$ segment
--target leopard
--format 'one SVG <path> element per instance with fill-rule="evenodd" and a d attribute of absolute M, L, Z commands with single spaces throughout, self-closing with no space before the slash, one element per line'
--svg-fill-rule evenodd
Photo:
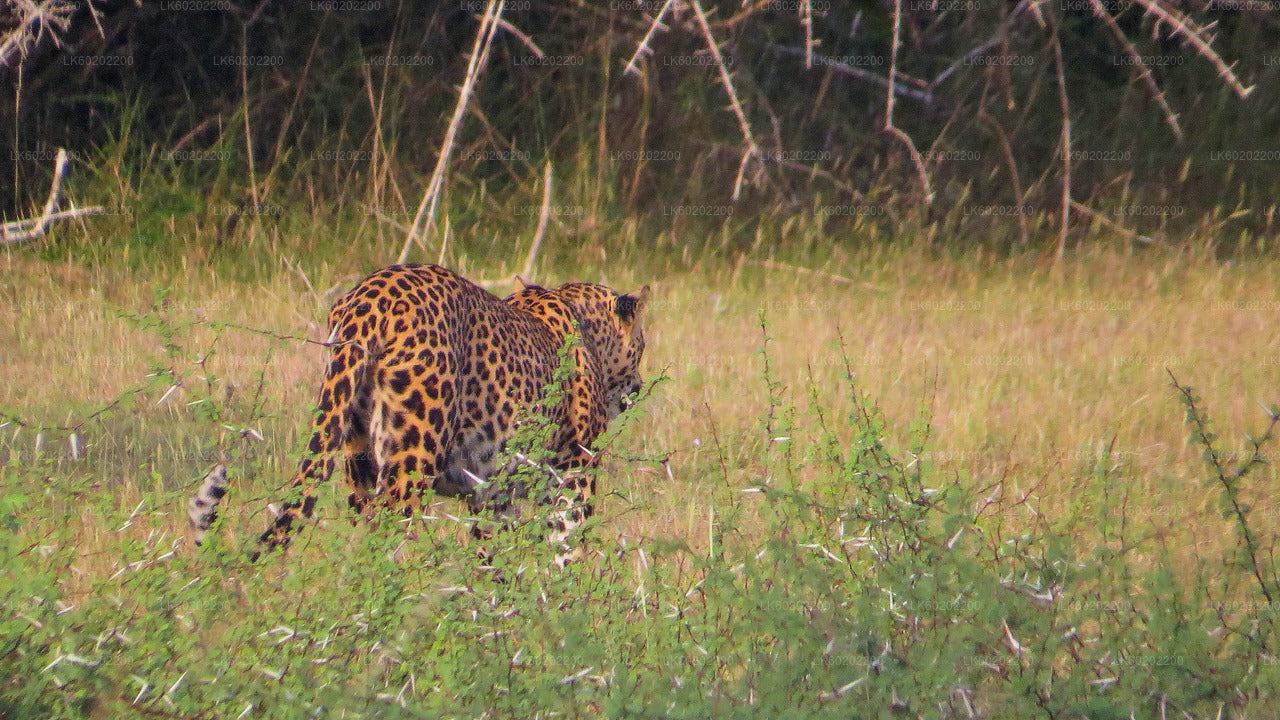
<path fill-rule="evenodd" d="M 319 392 L 310 439 L 270 526 L 258 537 L 251 559 L 285 546 L 314 513 L 318 488 L 331 479 L 341 459 L 352 513 L 367 516 L 382 506 L 410 515 L 421 510 L 428 492 L 466 499 L 472 511 L 508 516 L 513 500 L 527 496 L 527 491 L 498 491 L 492 477 L 518 460 L 504 457 L 506 445 L 527 418 L 540 408 L 548 425 L 545 447 L 552 491 L 538 499 L 558 505 L 548 521 L 551 542 L 560 544 L 556 564 L 568 562 L 576 553 L 565 543 L 571 532 L 592 515 L 598 454 L 591 448 L 610 422 L 631 407 L 644 385 L 639 366 L 646 346 L 642 320 L 650 294 L 649 287 L 623 294 L 601 284 L 572 282 L 552 288 L 526 283 L 504 300 L 445 266 L 430 264 L 396 264 L 374 271 L 334 303 L 328 317 L 328 363 Z M 219 505 L 229 489 L 224 461 L 211 469 L 187 507 L 198 545 L 217 518 Z"/>

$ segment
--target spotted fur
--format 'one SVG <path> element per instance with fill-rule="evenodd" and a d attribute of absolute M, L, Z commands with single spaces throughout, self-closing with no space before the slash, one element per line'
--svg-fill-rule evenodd
<path fill-rule="evenodd" d="M 595 480 L 583 471 L 593 465 L 592 443 L 642 386 L 638 367 L 645 344 L 640 320 L 650 292 L 647 287 L 629 296 L 596 284 L 572 283 L 552 289 L 528 285 L 504 301 L 442 266 L 394 265 L 371 274 L 335 304 L 329 315 L 330 357 L 309 445 L 290 486 L 301 489 L 301 497 L 285 503 L 272 524 L 260 537 L 259 548 L 266 551 L 286 544 L 302 519 L 313 515 L 316 486 L 330 478 L 339 459 L 343 459 L 351 509 L 364 514 L 379 503 L 409 512 L 419 507 L 424 490 L 468 498 L 473 507 L 505 512 L 512 494 L 496 493 L 489 479 L 520 418 L 539 405 L 559 366 L 558 353 L 571 333 L 581 338 L 570 346 L 574 368 L 561 401 L 547 413 L 554 429 L 548 447 L 559 486 L 552 540 L 562 541 L 590 512 Z M 190 501 L 189 516 L 198 534 L 209 528 L 225 488 L 225 471 Z"/>

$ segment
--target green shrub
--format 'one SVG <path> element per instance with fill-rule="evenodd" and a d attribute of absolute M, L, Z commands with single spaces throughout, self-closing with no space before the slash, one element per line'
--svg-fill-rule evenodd
<path fill-rule="evenodd" d="M 1254 714 L 1271 706 L 1280 683 L 1274 664 L 1273 546 L 1250 530 L 1239 490 L 1270 432 L 1251 442 L 1255 456 L 1234 467 L 1221 458 L 1194 395 L 1179 386 L 1197 440 L 1210 456 L 1208 482 L 1224 494 L 1224 510 L 1241 532 L 1240 552 L 1183 568 L 1158 533 L 1135 534 L 1123 474 L 1100 467 L 1077 514 L 1054 518 L 1039 510 L 1034 478 L 948 478 L 928 460 L 931 437 L 927 399 L 901 450 L 889 439 L 885 420 L 844 371 L 853 410 L 837 419 L 814 390 L 801 411 L 769 370 L 766 339 L 764 380 L 772 401 L 760 421 L 763 475 L 747 487 L 735 486 L 727 470 L 713 493 L 706 547 L 654 534 L 642 541 L 609 535 L 609 510 L 587 523 L 588 558 L 559 571 L 537 521 L 495 535 L 492 567 L 478 563 L 456 500 L 430 504 L 414 519 L 386 513 L 367 523 L 327 522 L 302 534 L 293 547 L 252 564 L 243 559 L 250 529 L 237 529 L 226 544 L 216 531 L 198 552 L 167 531 L 165 516 L 177 514 L 189 488 L 148 491 L 141 507 L 122 507 L 90 478 L 50 478 L 50 465 L 11 458 L 0 470 L 0 717 L 468 717 L 841 718 L 952 717 L 1143 718 Z M 209 394 L 200 401 L 215 406 L 192 419 L 209 424 L 257 410 L 223 407 Z M 86 512 L 104 529 L 90 548 L 76 545 L 76 527 Z M 159 324 L 165 355 L 182 354 L 183 330 Z M 263 461 L 243 453 L 237 460 L 247 471 Z M 320 504 L 340 505 L 332 486 Z"/>

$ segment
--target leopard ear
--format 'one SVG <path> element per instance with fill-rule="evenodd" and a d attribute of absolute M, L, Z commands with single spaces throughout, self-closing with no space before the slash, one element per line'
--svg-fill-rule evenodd
<path fill-rule="evenodd" d="M 615 309 L 619 317 L 625 321 L 633 321 L 646 308 L 650 293 L 650 286 L 644 286 L 640 291 L 631 294 L 619 295 L 616 300 Z"/>
<path fill-rule="evenodd" d="M 529 282 L 519 275 L 513 275 L 513 279 L 516 285 L 515 292 L 519 292 L 526 289 L 532 286 Z"/>

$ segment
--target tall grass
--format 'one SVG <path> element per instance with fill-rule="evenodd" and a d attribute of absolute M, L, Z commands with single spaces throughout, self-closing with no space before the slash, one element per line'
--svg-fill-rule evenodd
<path fill-rule="evenodd" d="M 1076 717 L 1263 716 L 1275 701 L 1273 606 L 1278 508 L 1270 435 L 1247 439 L 1280 380 L 1274 259 L 1217 260 L 1212 226 L 1176 246 L 1141 247 L 1103 237 L 1052 265 L 1000 238 L 971 241 L 959 220 L 861 214 L 835 224 L 821 203 L 708 223 L 684 215 L 631 216 L 611 194 L 619 168 L 583 160 L 562 186 L 533 281 L 601 280 L 623 291 L 651 283 L 646 373 L 665 377 L 608 448 L 587 559 L 560 573 L 534 522 L 496 536 L 493 571 L 477 563 L 464 503 L 438 498 L 422 517 L 351 524 L 339 486 L 323 488 L 316 523 L 289 551 L 252 566 L 242 559 L 294 465 L 321 373 L 324 312 L 336 294 L 397 252 L 403 236 L 381 214 L 400 219 L 373 189 L 338 202 L 306 198 L 305 181 L 246 205 L 231 160 L 211 155 L 208 166 L 116 146 L 95 157 L 77 200 L 115 199 L 118 214 L 64 227 L 38 246 L 8 250 L 0 278 L 0 461 L 0 594 L 0 714 L 7 716 L 453 716 Z M 442 205 L 453 229 L 412 259 L 444 261 L 501 293 L 528 251 L 540 200 L 536 183 L 501 190 L 458 181 Z M 201 551 L 189 544 L 182 510 L 199 477 L 226 452 L 234 484 L 221 525 Z M 1171 387 L 1166 368 L 1197 392 Z"/>
<path fill-rule="evenodd" d="M 291 549 L 253 565 L 244 559 L 261 490 L 279 485 L 278 440 L 268 453 L 229 431 L 222 440 L 237 478 L 230 511 L 200 551 L 189 547 L 179 523 L 187 483 L 152 472 L 109 465 L 98 435 L 89 431 L 86 460 L 69 460 L 48 446 L 34 458 L 13 438 L 0 477 L 5 616 L 0 622 L 0 707 L 8 717 L 159 715 L 189 717 L 436 716 L 843 717 L 1131 717 L 1257 715 L 1275 702 L 1274 627 L 1274 540 L 1238 502 L 1258 489 L 1221 461 L 1202 406 L 1190 389 L 1159 387 L 1170 415 L 1182 396 L 1196 445 L 1216 452 L 1193 492 L 1223 493 L 1255 565 L 1241 565 L 1239 548 L 1227 546 L 1186 563 L 1168 530 L 1148 521 L 1133 473 L 1102 462 L 1052 478 L 961 473 L 934 458 L 943 374 L 911 391 L 920 409 L 906 425 L 888 419 L 861 388 L 846 339 L 834 376 L 791 387 L 779 324 L 756 320 L 755 351 L 734 386 L 765 399 L 739 426 L 716 422 L 698 445 L 709 457 L 672 462 L 684 445 L 646 462 L 673 469 L 669 478 L 647 476 L 623 458 L 662 446 L 662 426 L 693 424 L 672 414 L 690 383 L 676 370 L 662 392 L 633 411 L 601 482 L 615 491 L 585 531 L 591 553 L 561 572 L 535 521 L 495 537 L 492 568 L 477 563 L 457 501 L 433 500 L 421 516 L 347 523 L 337 487 L 324 488 L 319 521 Z M 206 367 L 165 376 L 138 394 L 148 399 L 176 381 L 185 388 L 162 428 L 127 431 L 142 441 L 255 422 L 263 406 L 201 391 L 230 380 Z M 166 318 L 161 312 L 126 319 L 169 360 L 188 356 L 203 327 Z M 1044 500 L 1064 485 L 1089 489 L 1076 509 L 1054 512 Z M 214 451 L 211 437 L 178 464 L 190 478 Z M 158 422 L 150 401 L 103 424 Z M 1271 441 L 1263 435 L 1240 468 L 1254 468 Z M 662 521 L 663 506 L 688 507 L 686 523 Z"/>

